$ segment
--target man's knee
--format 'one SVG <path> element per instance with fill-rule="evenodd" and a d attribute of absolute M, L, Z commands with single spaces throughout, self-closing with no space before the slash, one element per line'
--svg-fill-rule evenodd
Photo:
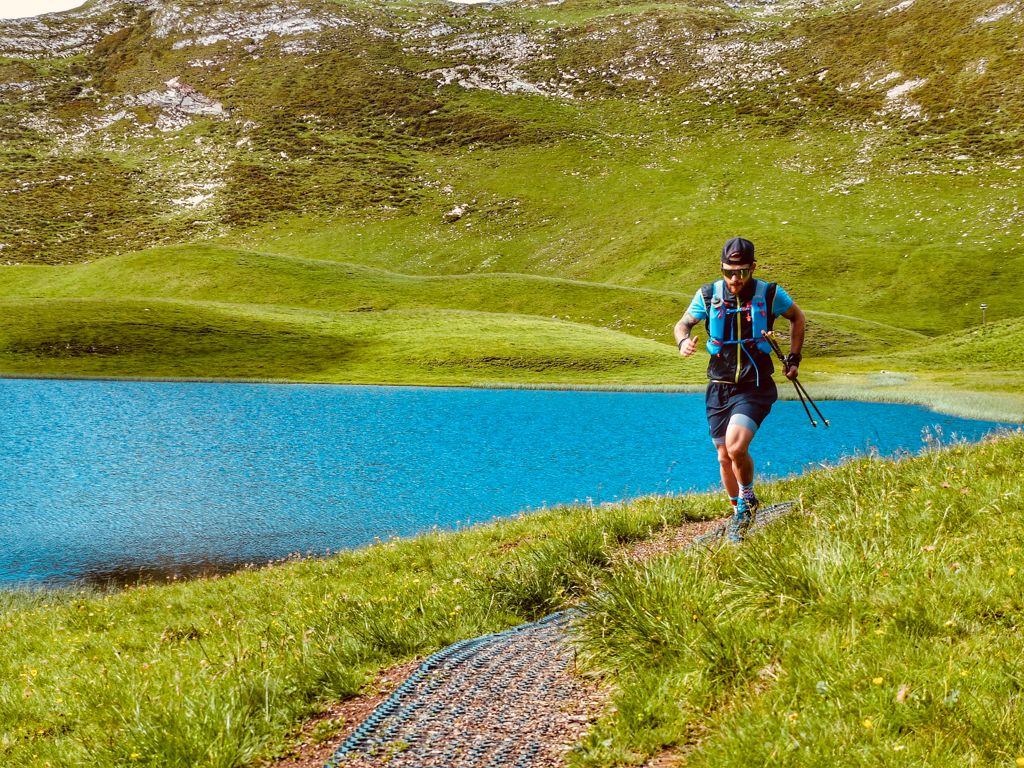
<path fill-rule="evenodd" d="M 725 451 L 732 460 L 745 457 L 749 452 L 749 447 L 754 435 L 750 430 L 743 428 L 730 429 L 726 436 L 724 447 Z"/>
<path fill-rule="evenodd" d="M 719 464 L 724 467 L 727 466 L 731 466 L 732 458 L 725 443 L 716 445 Z"/>
<path fill-rule="evenodd" d="M 737 445 L 728 452 L 728 457 L 725 461 L 720 460 L 720 463 L 724 466 L 734 466 L 738 463 L 742 463 L 748 459 L 750 455 L 748 447 Z"/>

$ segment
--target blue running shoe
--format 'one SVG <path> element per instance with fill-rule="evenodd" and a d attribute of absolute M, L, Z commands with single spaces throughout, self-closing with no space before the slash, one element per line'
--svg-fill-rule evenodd
<path fill-rule="evenodd" d="M 730 542 L 738 544 L 743 542 L 745 536 L 753 521 L 753 516 L 742 500 L 738 506 L 735 513 L 728 523 L 726 529 L 726 536 Z"/>
<path fill-rule="evenodd" d="M 759 498 L 751 491 L 746 495 L 741 497 L 740 505 L 745 507 L 748 513 L 750 520 L 749 525 L 753 524 L 760 506 Z"/>

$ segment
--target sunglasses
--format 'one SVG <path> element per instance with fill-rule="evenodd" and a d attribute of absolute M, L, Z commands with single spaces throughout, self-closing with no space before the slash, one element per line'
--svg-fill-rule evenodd
<path fill-rule="evenodd" d="M 751 275 L 753 271 L 753 267 L 746 267 L 748 268 L 732 269 L 721 269 L 723 276 L 727 279 L 735 277 L 741 279 L 745 279 Z"/>

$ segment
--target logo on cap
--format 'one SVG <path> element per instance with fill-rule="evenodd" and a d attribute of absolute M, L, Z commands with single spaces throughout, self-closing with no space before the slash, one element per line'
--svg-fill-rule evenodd
<path fill-rule="evenodd" d="M 742 237 L 733 237 L 726 242 L 722 250 L 721 260 L 723 264 L 736 265 L 752 264 L 755 260 L 755 250 L 752 242 Z"/>

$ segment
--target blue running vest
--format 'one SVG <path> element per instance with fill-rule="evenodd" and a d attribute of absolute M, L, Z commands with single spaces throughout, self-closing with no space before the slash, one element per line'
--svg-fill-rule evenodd
<path fill-rule="evenodd" d="M 755 280 L 755 293 L 747 305 L 740 305 L 738 297 L 736 309 L 727 309 L 724 298 L 725 288 L 725 280 L 719 279 L 713 285 L 713 293 L 708 308 L 708 321 L 707 325 L 709 337 L 705 347 L 711 356 L 721 354 L 724 345 L 754 342 L 759 350 L 770 355 L 773 350 L 762 334 L 771 329 L 770 308 L 767 303 L 767 295 L 772 284 L 759 280 Z M 740 317 L 745 313 L 749 313 L 751 324 L 752 336 L 739 338 L 727 339 L 727 323 L 735 315 L 734 326 L 737 330 L 736 337 L 742 332 L 743 324 Z M 776 291 L 772 290 L 772 300 Z"/>

